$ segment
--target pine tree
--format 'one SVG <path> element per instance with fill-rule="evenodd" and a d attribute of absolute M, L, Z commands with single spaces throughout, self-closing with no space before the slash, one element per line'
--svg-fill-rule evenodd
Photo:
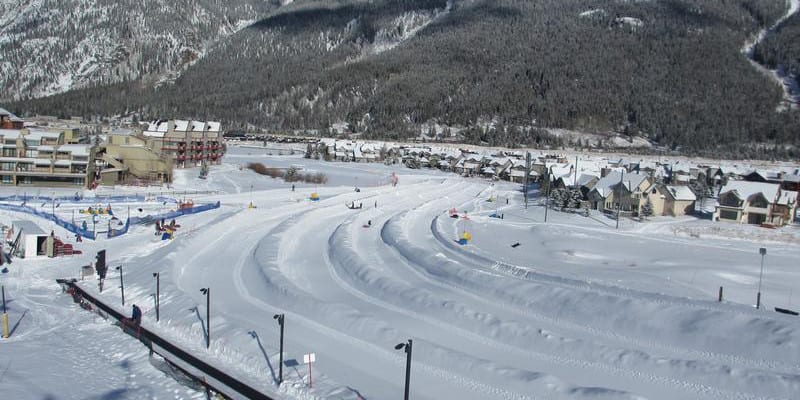
<path fill-rule="evenodd" d="M 646 218 L 653 215 L 653 206 L 651 200 L 648 198 L 646 202 L 642 207 L 640 211 L 641 211 L 641 215 L 646 221 Z"/>

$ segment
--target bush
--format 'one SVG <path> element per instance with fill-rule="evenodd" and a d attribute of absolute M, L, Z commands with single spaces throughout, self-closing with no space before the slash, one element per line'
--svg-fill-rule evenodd
<path fill-rule="evenodd" d="M 327 183 L 328 179 L 326 175 L 320 172 L 312 174 L 303 174 L 293 167 L 289 167 L 286 171 L 273 167 L 268 167 L 260 163 L 248 163 L 247 168 L 261 175 L 265 175 L 274 178 L 281 178 L 286 182 L 296 182 L 300 181 L 306 183 L 323 184 Z"/>

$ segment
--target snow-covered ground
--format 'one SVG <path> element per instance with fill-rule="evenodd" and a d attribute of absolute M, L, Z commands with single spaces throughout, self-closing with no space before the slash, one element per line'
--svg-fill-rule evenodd
<path fill-rule="evenodd" d="M 61 259 L 14 260 L 0 280 L 5 287 L 13 336 L 0 342 L 0 394 L 9 399 L 87 399 L 202 398 L 206 395 L 169 377 L 160 359 L 149 358 L 146 348 L 103 319 L 81 309 L 62 293 L 54 278 L 77 276 L 79 266 L 90 263 L 96 250 L 107 249 L 111 270 L 101 298 L 129 314 L 121 305 L 116 266 L 123 264 L 126 302 L 142 305 L 144 325 L 268 394 L 281 399 L 368 399 L 401 398 L 406 355 L 393 346 L 412 338 L 411 398 L 421 399 L 795 399 L 800 391 L 800 318 L 773 312 L 773 307 L 800 308 L 793 290 L 799 284 L 800 229 L 794 226 L 773 230 L 690 219 L 654 218 L 644 223 L 623 219 L 618 231 L 610 218 L 547 211 L 534 202 L 526 210 L 517 185 L 375 164 L 332 163 L 303 159 L 300 155 L 269 156 L 259 149 L 232 148 L 223 165 L 213 167 L 207 180 L 197 179 L 198 169 L 177 171 L 174 189 L 218 191 L 193 198 L 194 202 L 221 201 L 221 209 L 179 218 L 181 226 L 174 240 L 161 242 L 150 227 L 135 226 L 127 236 L 78 244 L 84 255 Z M 292 185 L 238 167 L 253 160 L 271 166 L 302 165 L 303 169 L 325 172 L 330 178 L 328 185 Z M 301 362 L 284 368 L 284 384 L 276 385 L 279 330 L 272 315 L 286 313 L 286 359 Z M 211 347 L 204 348 L 205 297 L 198 289 L 211 287 Z M 161 321 L 156 323 L 153 308 L 154 272 L 161 272 Z M 767 247 L 762 287 L 762 310 L 754 309 L 760 269 L 759 247 Z M 312 388 L 308 388 L 303 354 L 316 352 Z M 42 220 L 31 220 L 67 239 L 70 235 Z M 2 210 L 0 222 L 31 217 Z M 95 277 L 80 283 L 89 292 L 98 293 Z M 474 238 L 464 247 L 454 241 L 466 231 Z M 725 302 L 716 302 L 719 286 L 725 286 Z M 397 188 L 388 183 L 392 171 L 400 176 Z M 364 204 L 359 211 L 345 207 L 351 201 Z M 450 218 L 447 209 L 458 208 L 460 218 Z M 307 200 L 316 190 L 320 202 Z"/>

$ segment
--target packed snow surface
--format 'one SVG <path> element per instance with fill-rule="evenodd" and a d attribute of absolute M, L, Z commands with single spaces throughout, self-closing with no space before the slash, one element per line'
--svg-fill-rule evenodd
<path fill-rule="evenodd" d="M 548 210 L 547 217 L 536 196 L 526 209 L 518 185 L 379 164 L 327 163 L 290 155 L 268 155 L 264 149 L 231 147 L 223 165 L 213 167 L 207 180 L 197 179 L 198 169 L 177 170 L 174 191 L 200 190 L 207 194 L 174 194 L 198 202 L 221 201 L 221 209 L 179 218 L 176 238 L 162 242 L 151 226 L 135 226 L 123 237 L 75 244 L 85 254 L 64 258 L 14 259 L 0 279 L 5 287 L 12 337 L 0 341 L 0 391 L 3 399 L 201 399 L 206 395 L 179 377 L 136 341 L 102 318 L 78 307 L 55 283 L 56 278 L 77 277 L 80 266 L 92 262 L 96 251 L 106 248 L 111 269 L 101 294 L 95 277 L 87 277 L 79 285 L 127 314 L 132 303 L 142 306 L 144 325 L 207 361 L 278 399 L 381 399 L 402 397 L 406 355 L 393 347 L 412 338 L 411 399 L 796 399 L 800 390 L 800 318 L 774 312 L 774 307 L 797 309 L 799 239 L 797 226 L 773 230 L 681 218 L 652 218 L 645 223 L 624 219 L 620 224 L 600 214 L 580 215 Z M 238 167 L 249 162 L 323 172 L 331 177 L 327 185 L 288 184 Z M 74 244 L 74 236 L 42 219 L 2 210 L 1 223 L 26 218 Z M 284 383 L 277 386 L 279 329 L 272 316 L 286 314 Z M 158 211 L 171 205 L 147 200 L 141 204 L 111 205 L 120 210 Z M 153 303 L 155 271 L 160 273 L 161 319 L 156 323 Z M 205 347 L 206 298 L 198 289 L 210 287 L 210 350 Z M 762 309 L 753 307 L 759 283 L 760 247 L 767 248 L 761 285 Z M 316 352 L 311 389 L 302 355 Z M 123 265 L 126 307 L 121 306 L 118 266 Z M 455 242 L 467 232 L 473 238 L 465 246 Z M 57 214 L 70 215 L 70 205 L 61 203 Z M 724 286 L 724 302 L 717 302 L 718 287 Z M 399 174 L 399 185 L 391 186 L 391 173 Z M 308 200 L 316 192 L 321 200 Z"/>

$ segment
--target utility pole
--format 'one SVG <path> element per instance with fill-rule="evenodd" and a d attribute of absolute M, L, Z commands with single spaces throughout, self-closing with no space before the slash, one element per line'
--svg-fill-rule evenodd
<path fill-rule="evenodd" d="M 576 156 L 574 174 L 574 180 L 573 187 L 574 189 L 577 185 L 578 164 L 578 156 Z"/>
<path fill-rule="evenodd" d="M 529 208 L 528 207 L 528 184 L 529 180 L 530 170 L 531 159 L 530 152 L 526 152 L 526 167 L 524 179 L 524 184 L 523 189 L 524 195 L 525 209 Z"/>
<path fill-rule="evenodd" d="M 552 165 L 548 168 L 548 173 L 546 178 L 547 182 L 546 200 L 544 222 L 547 222 L 547 217 L 549 206 L 549 200 L 551 189 L 552 179 L 551 181 L 552 173 Z"/>
<path fill-rule="evenodd" d="M 620 217 L 622 189 L 623 181 L 624 171 L 621 171 L 621 173 L 619 185 L 617 203 L 618 203 L 616 221 L 616 229 L 620 228 L 619 227 L 619 221 Z"/>

